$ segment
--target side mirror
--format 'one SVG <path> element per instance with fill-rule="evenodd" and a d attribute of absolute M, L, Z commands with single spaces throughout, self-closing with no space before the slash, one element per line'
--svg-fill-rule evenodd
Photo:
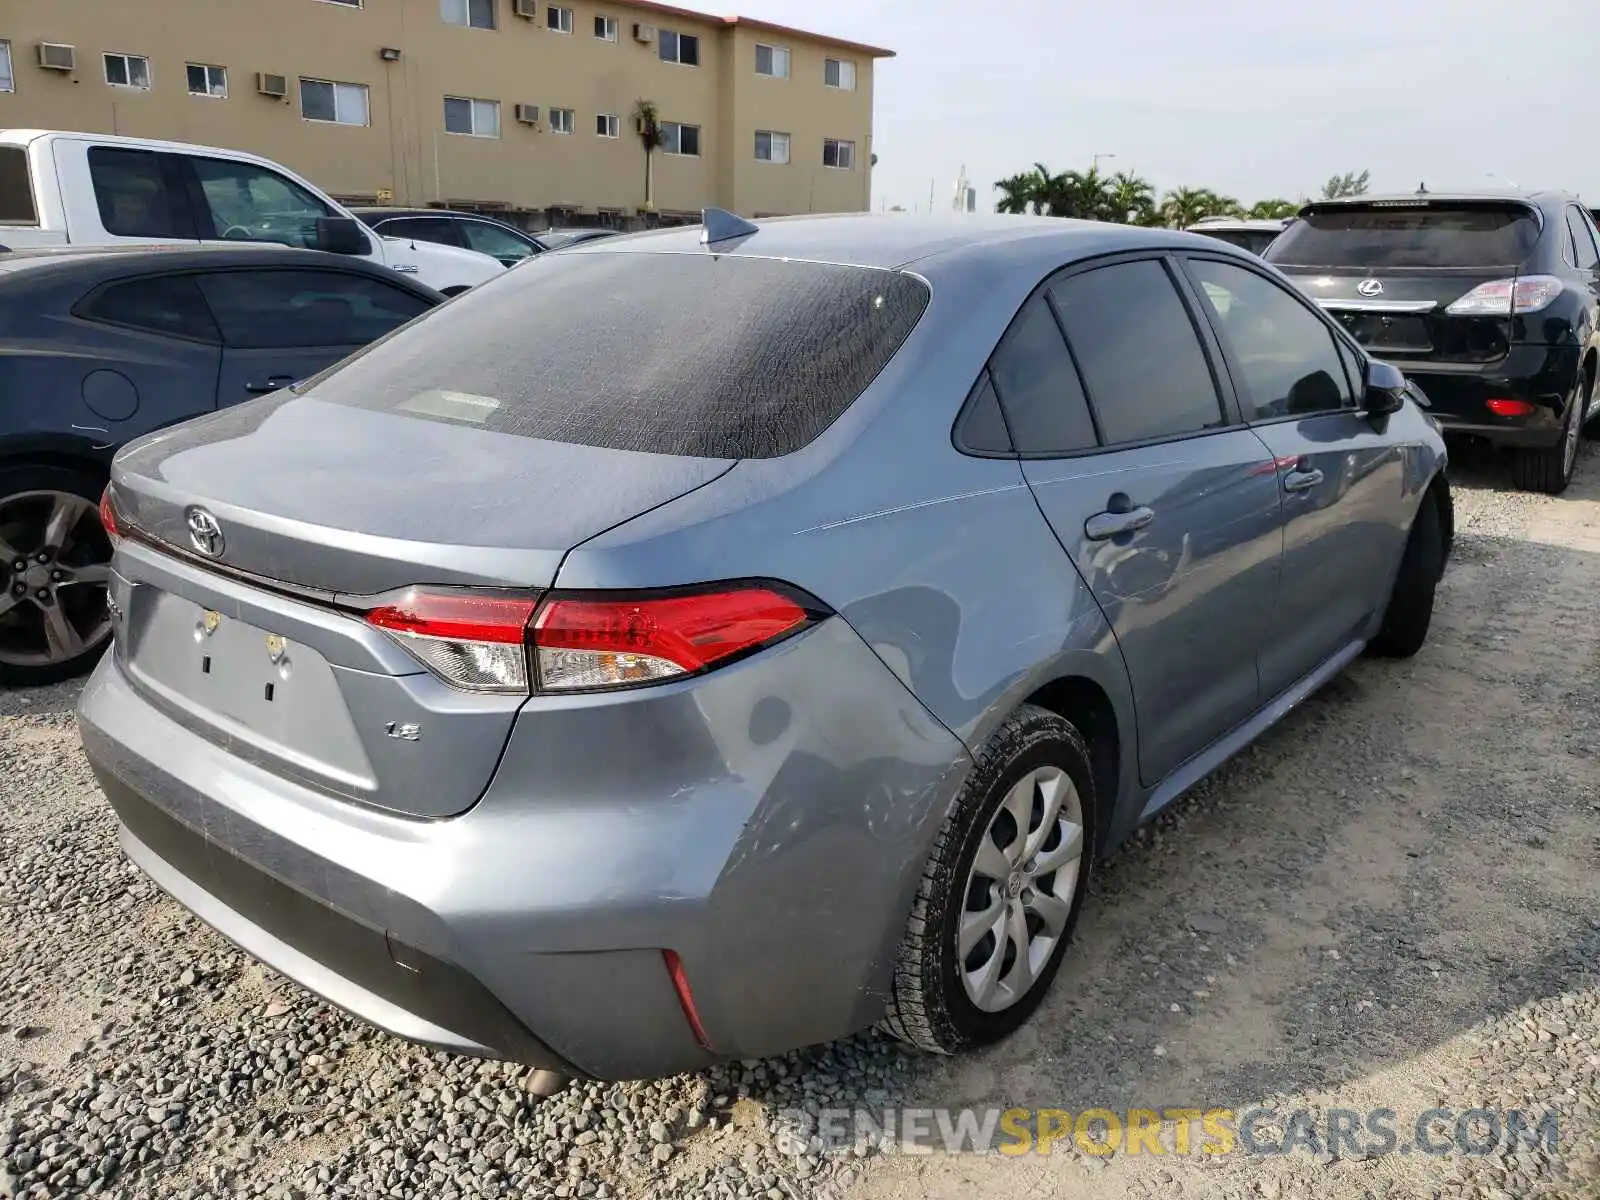
<path fill-rule="evenodd" d="M 319 217 L 316 221 L 315 248 L 327 252 L 349 255 L 364 255 L 370 252 L 370 243 L 360 223 L 352 217 Z"/>
<path fill-rule="evenodd" d="M 1385 416 L 1399 411 L 1403 407 L 1408 385 L 1404 373 L 1390 363 L 1374 360 L 1368 364 L 1364 401 L 1368 416 Z"/>

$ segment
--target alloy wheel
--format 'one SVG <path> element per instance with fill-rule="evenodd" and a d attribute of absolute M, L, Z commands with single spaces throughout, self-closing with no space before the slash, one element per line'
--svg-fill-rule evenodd
<path fill-rule="evenodd" d="M 993 1013 L 1009 1009 L 1027 995 L 1050 960 L 1068 924 L 1084 851 L 1082 800 L 1071 778 L 1060 767 L 1046 766 L 1033 769 L 1008 791 L 983 833 L 968 877 L 957 932 L 957 967 L 968 999 L 980 1010 Z"/>
<path fill-rule="evenodd" d="M 0 497 L 0 663 L 13 666 L 48 666 L 69 662 L 101 647 L 111 636 L 111 627 L 107 601 L 111 547 L 94 502 L 72 493 L 55 490 L 36 490 Z"/>

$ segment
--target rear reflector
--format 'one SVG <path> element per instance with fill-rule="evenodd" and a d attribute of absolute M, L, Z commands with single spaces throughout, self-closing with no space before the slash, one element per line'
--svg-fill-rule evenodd
<path fill-rule="evenodd" d="M 366 612 L 366 622 L 388 633 L 433 673 L 454 686 L 473 691 L 526 693 L 529 688 L 525 636 L 536 602 L 530 597 L 458 592 L 433 592 L 411 589 L 395 602 Z"/>
<path fill-rule="evenodd" d="M 673 950 L 663 950 L 663 957 L 674 987 L 685 1015 L 697 1041 L 703 1048 L 709 1051 L 711 1047 L 700 1017 L 681 960 Z"/>
<path fill-rule="evenodd" d="M 99 518 L 104 529 L 113 544 L 119 540 L 121 535 L 111 487 L 108 483 L 102 494 L 99 506 Z"/>
<path fill-rule="evenodd" d="M 807 628 L 823 615 L 820 605 L 790 593 L 783 585 L 743 584 L 643 596 L 600 592 L 556 594 L 541 603 L 530 594 L 414 589 L 363 614 L 370 625 L 383 630 L 443 681 L 465 690 L 515 693 L 584 691 L 631 687 L 690 676 L 731 662 Z M 530 656 L 537 672 L 530 674 Z"/>
<path fill-rule="evenodd" d="M 1486 406 L 1491 412 L 1503 417 L 1514 417 L 1531 415 L 1535 410 L 1536 406 L 1526 401 L 1517 399 L 1494 398 L 1486 401 Z"/>
<path fill-rule="evenodd" d="M 565 691 L 638 685 L 691 675 L 769 645 L 810 625 L 815 613 L 790 596 L 764 586 L 743 586 L 720 590 L 636 599 L 595 596 L 560 596 L 547 601 L 534 621 L 533 634 L 540 691 Z"/>

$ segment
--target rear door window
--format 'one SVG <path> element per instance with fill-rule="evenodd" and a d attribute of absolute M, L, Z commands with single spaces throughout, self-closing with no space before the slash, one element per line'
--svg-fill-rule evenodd
<path fill-rule="evenodd" d="M 1231 350 L 1244 378 L 1241 398 L 1248 420 L 1263 421 L 1355 408 L 1355 398 L 1331 328 L 1277 284 L 1245 268 L 1213 260 L 1192 259 L 1187 267 L 1200 285 L 1199 292 L 1215 315 L 1214 327 Z"/>
<path fill-rule="evenodd" d="M 90 176 L 102 225 L 113 236 L 186 240 L 199 239 L 186 193 L 178 180 L 172 156 L 118 147 L 94 146 L 88 152 Z"/>
<path fill-rule="evenodd" d="M 324 271 L 286 270 L 245 270 L 202 275 L 199 285 L 229 347 L 253 349 L 360 345 L 373 341 L 429 309 L 428 301 L 403 289 L 363 275 Z"/>
<path fill-rule="evenodd" d="M 220 340 L 218 329 L 193 277 L 189 275 L 164 275 L 121 281 L 103 286 L 92 292 L 75 307 L 75 314 L 84 319 L 120 325 L 214 344 Z"/>
<path fill-rule="evenodd" d="M 705 253 L 599 253 L 544 254 L 444 305 L 425 323 L 344 362 L 311 382 L 306 390 L 320 400 L 485 428 L 502 433 L 615 449 L 714 458 L 769 458 L 798 451 L 844 413 L 888 363 L 922 316 L 930 296 L 926 285 L 911 275 L 887 270 Z"/>
<path fill-rule="evenodd" d="M 459 223 L 468 248 L 501 260 L 520 260 L 535 252 L 530 240 L 525 240 L 499 226 L 481 221 L 464 221 Z"/>
<path fill-rule="evenodd" d="M 1226 424 L 1221 401 L 1197 332 L 1164 264 L 1146 259 L 1099 268 L 1065 278 L 1048 292 L 1076 359 L 1105 443 L 1111 445 L 1196 433 Z"/>
<path fill-rule="evenodd" d="M 1278 237 L 1266 253 L 1267 260 L 1283 265 L 1365 268 L 1485 268 L 1518 266 L 1527 260 L 1539 239 L 1540 225 L 1533 211 L 1524 205 L 1484 202 L 1396 202 L 1361 205 L 1340 205 L 1311 210 Z"/>
<path fill-rule="evenodd" d="M 380 236 L 414 240 L 459 247 L 464 246 L 458 222 L 444 217 L 393 218 L 379 223 L 376 228 Z"/>
<path fill-rule="evenodd" d="M 1574 206 L 1569 206 L 1567 210 L 1567 220 L 1575 251 L 1575 264 L 1580 270 L 1593 271 L 1600 268 L 1600 250 L 1598 250 L 1580 210 Z"/>
<path fill-rule="evenodd" d="M 1034 455 L 1061 454 L 1094 447 L 1098 441 L 1079 376 L 1056 321 L 1043 295 L 1030 299 L 1006 333 L 991 362 L 990 375 L 1001 402 L 1018 452 Z"/>
<path fill-rule="evenodd" d="M 39 222 L 32 191 L 27 152 L 21 148 L 3 147 L 0 151 L 0 224 L 23 225 L 35 225 Z"/>

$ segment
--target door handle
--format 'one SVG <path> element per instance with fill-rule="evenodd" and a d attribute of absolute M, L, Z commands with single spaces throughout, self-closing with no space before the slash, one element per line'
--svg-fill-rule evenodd
<path fill-rule="evenodd" d="M 1287 492 L 1294 493 L 1305 492 L 1315 487 L 1323 481 L 1324 475 L 1320 469 L 1314 468 L 1303 469 L 1297 468 L 1282 476 L 1282 487 Z"/>
<path fill-rule="evenodd" d="M 254 382 L 246 384 L 246 391 L 251 394 L 267 394 L 287 387 L 296 381 L 293 375 L 272 375 L 264 382 Z"/>
<path fill-rule="evenodd" d="M 1085 535 L 1089 540 L 1101 541 L 1143 529 L 1153 521 L 1156 513 L 1148 506 L 1139 506 L 1123 511 L 1105 511 L 1089 517 L 1084 524 Z"/>

